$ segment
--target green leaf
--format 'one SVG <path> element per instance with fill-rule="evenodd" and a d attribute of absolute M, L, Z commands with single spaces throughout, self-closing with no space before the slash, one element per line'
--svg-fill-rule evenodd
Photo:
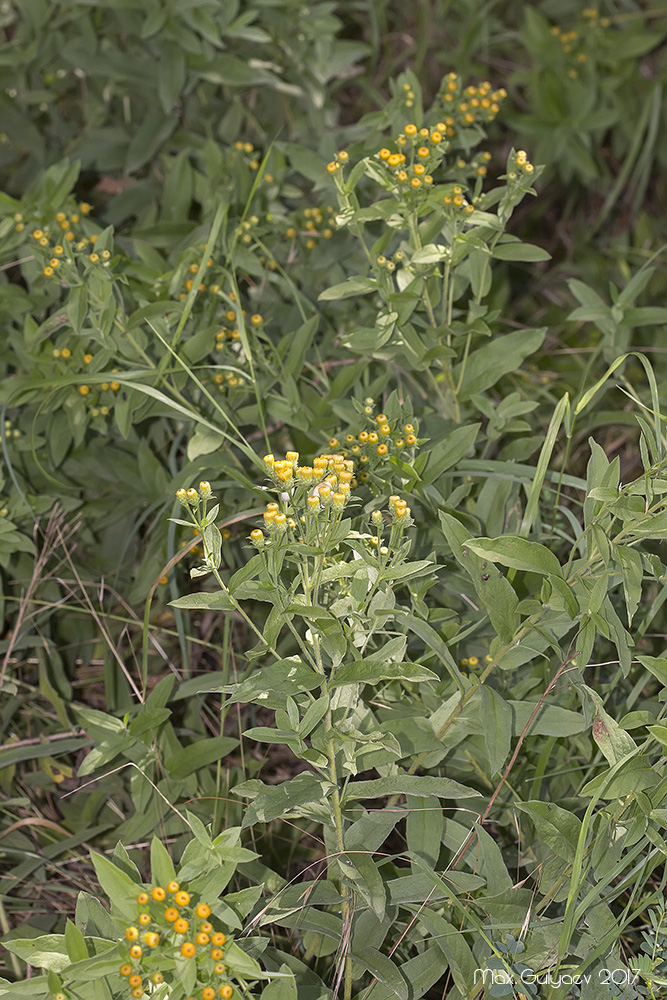
<path fill-rule="evenodd" d="M 630 625 L 638 607 L 641 598 L 643 575 L 643 566 L 640 553 L 633 547 L 621 545 L 616 545 L 615 550 L 622 566 L 623 580 L 623 587 L 628 619 L 628 625 Z"/>
<path fill-rule="evenodd" d="M 175 871 L 172 859 L 162 841 L 157 837 L 153 837 L 151 841 L 150 853 L 151 869 L 151 880 L 156 885 L 165 886 L 171 881 L 175 879 Z"/>
<path fill-rule="evenodd" d="M 69 918 L 66 923 L 65 932 L 65 944 L 70 961 L 73 963 L 87 959 L 89 957 L 87 947 L 82 933 Z"/>
<path fill-rule="evenodd" d="M 560 737 L 567 737 L 584 731 L 587 727 L 586 720 L 582 714 L 554 705 L 543 705 L 537 713 L 530 729 L 531 736 L 540 735 Z M 530 701 L 507 700 L 513 712 L 513 736 L 521 736 L 535 708 L 537 703 Z"/>
<path fill-rule="evenodd" d="M 464 544 L 479 556 L 494 562 L 499 562 L 504 565 L 519 570 L 547 575 L 562 576 L 562 570 L 556 555 L 545 546 L 536 542 L 531 542 L 516 535 L 504 535 L 493 539 L 485 538 L 468 538 Z"/>
<path fill-rule="evenodd" d="M 525 359 L 541 347 L 547 332 L 546 328 L 525 330 L 495 338 L 470 355 L 463 370 L 460 364 L 454 371 L 455 380 L 459 379 L 463 373 L 463 380 L 458 397 L 460 402 L 467 402 L 470 397 L 495 385 L 503 375 L 518 370 Z"/>
<path fill-rule="evenodd" d="M 442 529 L 457 561 L 464 569 L 472 581 L 479 600 L 489 616 L 492 626 L 502 641 L 506 643 L 511 642 L 519 624 L 518 599 L 510 582 L 496 571 L 490 572 L 485 560 L 469 549 L 466 543 L 470 532 L 452 515 L 441 511 L 439 516 Z"/>
<path fill-rule="evenodd" d="M 170 776 L 174 779 L 181 779 L 224 758 L 239 745 L 239 741 L 231 737 L 224 736 L 198 740 L 192 744 L 176 752 L 165 761 L 165 767 Z"/>
<path fill-rule="evenodd" d="M 408 851 L 418 857 L 431 868 L 436 868 L 439 856 L 443 831 L 443 815 L 441 806 L 436 796 L 425 796 L 411 799 L 406 824 L 406 835 Z"/>
<path fill-rule="evenodd" d="M 425 907 L 420 910 L 419 921 L 434 939 L 438 947 L 443 953 L 447 961 L 455 984 L 461 995 L 466 996 L 474 979 L 477 964 L 464 935 L 460 929 L 447 922 L 441 915 L 436 913 L 430 907 Z"/>
<path fill-rule="evenodd" d="M 404 774 L 399 774 L 391 777 L 362 781 L 351 781 L 346 788 L 344 797 L 346 801 L 354 801 L 363 799 L 384 797 L 399 794 L 410 796 L 436 796 L 440 798 L 465 798 L 480 797 L 480 792 L 463 785 L 452 779 L 428 776 L 415 776 Z"/>
<path fill-rule="evenodd" d="M 241 829 L 246 829 L 258 822 L 269 822 L 282 816 L 309 802 L 321 803 L 328 795 L 331 789 L 328 783 L 318 778 L 312 773 L 304 772 L 279 785 L 263 787 L 245 812 Z"/>
<path fill-rule="evenodd" d="M 445 260 L 449 252 L 447 247 L 434 244 L 427 244 L 414 252 L 412 259 L 412 263 L 421 265 L 435 263 Z"/>
<path fill-rule="evenodd" d="M 368 294 L 377 290 L 379 284 L 373 279 L 356 278 L 356 277 L 330 287 L 318 295 L 318 301 L 335 301 Z"/>
<path fill-rule="evenodd" d="M 235 704 L 256 703 L 271 708 L 281 708 L 285 706 L 287 697 L 315 689 L 322 684 L 323 677 L 296 658 L 289 658 L 263 668 L 242 682 L 234 691 L 227 704 Z"/>
<path fill-rule="evenodd" d="M 516 808 L 530 816 L 534 824 L 539 837 L 552 849 L 557 856 L 569 862 L 573 861 L 577 847 L 581 826 L 580 820 L 571 812 L 552 802 L 536 801 L 516 802 Z"/>
<path fill-rule="evenodd" d="M 437 674 L 421 665 L 409 662 L 396 663 L 370 659 L 356 661 L 344 665 L 335 670 L 328 687 L 333 688 L 349 684 L 375 684 L 385 680 L 399 680 L 407 682 L 438 682 L 439 678 Z"/>
<path fill-rule="evenodd" d="M 667 688 L 667 658 L 663 657 L 657 657 L 642 655 L 636 655 L 639 662 L 657 678 L 663 688 Z"/>
<path fill-rule="evenodd" d="M 261 995 L 263 1000 L 297 1000 L 297 987 L 295 978 L 288 965 L 284 964 L 280 966 L 280 971 L 285 978 L 274 979 L 265 986 Z"/>
<path fill-rule="evenodd" d="M 63 972 L 70 964 L 64 934 L 48 934 L 33 938 L 25 939 L 17 938 L 4 940 L 3 944 L 6 949 L 31 965 L 40 968 L 45 968 L 57 973 Z"/>
<path fill-rule="evenodd" d="M 480 825 L 476 824 L 475 828 L 481 857 L 481 872 L 486 878 L 489 896 L 507 892 L 513 888 L 513 883 L 503 859 L 501 850 L 495 839 Z"/>
<path fill-rule="evenodd" d="M 551 259 L 551 255 L 541 247 L 533 244 L 518 242 L 507 242 L 500 243 L 494 248 L 493 253 L 494 258 L 506 261 L 518 261 L 529 262 L 542 261 Z"/>
<path fill-rule="evenodd" d="M 637 745 L 633 739 L 604 709 L 602 700 L 597 692 L 584 685 L 584 689 L 595 704 L 597 709 L 595 718 L 593 722 L 592 736 L 610 765 L 614 765 L 625 759 L 637 749 Z"/>
<path fill-rule="evenodd" d="M 381 983 L 391 991 L 390 996 L 395 996 L 402 1000 L 408 1000 L 408 987 L 404 977 L 399 969 L 391 960 L 374 948 L 366 948 L 353 950 L 353 959 L 357 961 Z M 368 995 L 375 996 L 372 989 Z"/>
<path fill-rule="evenodd" d="M 178 598 L 170 602 L 168 606 L 193 610 L 223 610 L 228 611 L 234 609 L 234 605 L 223 591 L 215 592 L 200 592 Z"/>
<path fill-rule="evenodd" d="M 99 883 L 110 900 L 113 907 L 126 919 L 131 921 L 136 918 L 136 896 L 141 887 L 111 861 L 104 856 L 93 852 L 91 858 Z"/>
<path fill-rule="evenodd" d="M 481 700 L 480 715 L 483 725 L 484 738 L 489 758 L 491 769 L 491 776 L 499 772 L 506 760 L 510 750 L 512 733 L 512 709 L 497 691 L 487 685 L 481 687 Z"/>
<path fill-rule="evenodd" d="M 384 920 L 386 905 L 386 892 L 384 883 L 375 862 L 367 851 L 356 851 L 345 853 L 339 860 L 341 870 L 348 881 L 352 882 L 356 889 L 365 900 L 380 921 Z"/>
<path fill-rule="evenodd" d="M 445 472 L 456 465 L 464 455 L 472 449 L 482 424 L 475 423 L 456 428 L 447 435 L 444 441 L 435 442 L 432 446 L 423 481 L 428 484 L 434 483 Z"/>
<path fill-rule="evenodd" d="M 460 688 L 465 687 L 465 681 L 451 653 L 443 639 L 432 626 L 422 619 L 406 612 L 401 608 L 395 609 L 400 615 L 400 621 L 406 624 L 409 630 L 421 638 L 427 648 L 435 653 Z"/>
<path fill-rule="evenodd" d="M 447 967 L 445 957 L 437 947 L 433 946 L 427 948 L 420 954 L 410 959 L 402 965 L 401 970 L 402 974 L 409 986 L 409 995 L 412 1000 L 418 1000 L 428 992 L 434 984 L 443 977 Z M 365 1000 L 394 1000 L 396 994 L 391 987 L 382 982 L 377 982 L 365 994 Z"/>

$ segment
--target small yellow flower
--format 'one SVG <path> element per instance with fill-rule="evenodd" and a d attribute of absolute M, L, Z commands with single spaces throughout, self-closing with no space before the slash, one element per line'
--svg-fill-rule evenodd
<path fill-rule="evenodd" d="M 477 657 L 476 656 L 472 656 L 468 658 L 468 664 L 473 667 L 478 665 L 479 661 Z"/>
<path fill-rule="evenodd" d="M 141 985 L 142 981 L 141 975 L 134 973 L 136 974 L 131 975 L 128 980 L 128 984 L 132 987 L 136 987 Z"/>
<path fill-rule="evenodd" d="M 110 387 L 112 391 L 117 391 L 121 388 L 119 383 L 114 381 L 110 383 Z"/>
<path fill-rule="evenodd" d="M 98 254 L 96 253 L 91 253 L 89 256 L 89 260 L 94 263 L 98 262 L 100 258 Z"/>
<path fill-rule="evenodd" d="M 23 231 L 25 227 L 23 223 L 21 222 L 20 222 L 15 225 L 15 231 L 19 233 Z"/>
<path fill-rule="evenodd" d="M 417 132 L 417 126 L 411 123 L 404 127 L 404 131 L 406 135 L 410 136 L 414 136 Z"/>
<path fill-rule="evenodd" d="M 132 965 L 128 963 L 123 963 L 120 967 L 119 971 L 122 976 L 130 976 L 132 973 Z"/>
<path fill-rule="evenodd" d="M 233 989 L 231 985 L 227 984 L 220 989 L 220 996 L 225 1000 L 230 1000 L 233 994 Z"/>
<path fill-rule="evenodd" d="M 183 890 L 181 890 L 176 893 L 174 898 L 177 905 L 182 906 L 187 906 L 190 901 L 190 894 Z"/>
<path fill-rule="evenodd" d="M 103 250 L 101 254 L 102 259 L 108 260 L 109 259 L 111 255 L 110 251 L 106 250 Z"/>
<path fill-rule="evenodd" d="M 148 897 L 147 893 L 143 892 L 137 896 L 137 901 L 139 905 L 145 905 L 148 901 L 149 897 Z M 182 491 L 178 491 L 179 493 Z"/>
<path fill-rule="evenodd" d="M 58 255 L 59 256 L 63 254 L 64 252 L 64 248 L 60 245 L 56 245 L 53 249 L 54 254 Z"/>
<path fill-rule="evenodd" d="M 173 923 L 178 919 L 180 914 L 178 909 L 174 907 L 170 907 L 165 910 L 164 916 L 167 921 Z"/>
<path fill-rule="evenodd" d="M 187 933 L 189 927 L 189 923 L 185 918 L 180 918 L 175 921 L 173 926 L 176 933 L 181 934 Z"/>
<path fill-rule="evenodd" d="M 54 257 L 49 260 L 49 265 L 54 269 L 59 267 L 60 262 L 58 258 Z"/>
<path fill-rule="evenodd" d="M 410 182 L 412 188 L 416 189 L 420 187 L 421 185 L 421 180 L 417 177 L 413 177 Z"/>
<path fill-rule="evenodd" d="M 207 945 L 209 943 L 210 939 L 209 935 L 205 933 L 201 932 L 196 935 L 196 943 L 201 946 Z"/>
<path fill-rule="evenodd" d="M 32 235 L 35 240 L 39 240 L 44 236 L 43 231 L 39 229 L 35 229 L 32 234 Z"/>
<path fill-rule="evenodd" d="M 130 949 L 130 956 L 133 958 L 140 958 L 143 953 L 141 946 L 137 945 L 133 945 Z"/>
<path fill-rule="evenodd" d="M 332 174 L 336 172 L 339 168 L 339 163 L 332 161 L 327 164 L 326 169 L 328 173 Z"/>
<path fill-rule="evenodd" d="M 412 434 L 408 434 L 405 439 L 408 446 L 413 446 L 415 445 L 417 441 L 416 437 Z"/>
<path fill-rule="evenodd" d="M 88 365 L 93 359 L 93 355 L 88 353 L 89 354 L 85 354 L 83 358 L 84 364 Z"/>
<path fill-rule="evenodd" d="M 387 160 L 391 154 L 391 151 L 385 147 L 379 150 L 378 156 L 383 160 Z"/>
<path fill-rule="evenodd" d="M 263 317 L 259 314 L 253 314 L 250 319 L 251 324 L 256 326 L 260 325 L 263 321 Z"/>
<path fill-rule="evenodd" d="M 349 155 L 347 151 L 343 150 L 338 152 L 338 160 L 341 162 L 345 162 L 349 159 Z"/>
<path fill-rule="evenodd" d="M 376 450 L 378 455 L 383 456 L 387 455 L 388 450 L 388 446 L 383 443 L 378 445 Z"/>
<path fill-rule="evenodd" d="M 90 213 L 92 207 L 88 202 L 83 202 L 79 204 L 80 213 L 86 214 Z"/>
<path fill-rule="evenodd" d="M 52 276 L 54 272 L 53 268 L 49 266 L 48 266 L 43 269 L 43 274 L 48 277 Z"/>
<path fill-rule="evenodd" d="M 89 394 L 90 390 L 89 386 L 85 385 L 81 385 L 79 388 L 79 393 L 83 396 L 85 396 Z"/>
<path fill-rule="evenodd" d="M 180 949 L 181 955 L 186 958 L 192 958 L 196 953 L 196 946 L 191 942 L 184 942 Z"/>
<path fill-rule="evenodd" d="M 126 939 L 130 941 L 134 941 L 138 939 L 139 933 L 138 929 L 134 926 L 128 926 L 125 931 L 125 935 Z"/>
<path fill-rule="evenodd" d="M 152 890 L 151 894 L 153 899 L 159 902 L 165 900 L 166 893 L 164 889 L 160 886 L 155 886 Z"/>
<path fill-rule="evenodd" d="M 61 351 L 61 357 L 67 359 L 71 357 L 71 350 L 68 348 L 63 348 Z"/>
<path fill-rule="evenodd" d="M 65 238 L 68 242 L 72 242 L 75 238 L 75 234 L 71 231 L 69 231 L 64 234 Z M 91 241 L 93 241 L 92 238 L 91 236 Z"/>

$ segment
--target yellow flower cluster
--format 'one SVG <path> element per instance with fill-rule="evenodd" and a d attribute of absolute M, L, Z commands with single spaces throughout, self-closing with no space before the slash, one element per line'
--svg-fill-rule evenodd
<path fill-rule="evenodd" d="M 101 263 L 107 267 L 112 254 L 108 249 L 97 253 L 93 249 L 97 239 L 97 234 L 93 233 L 86 235 L 86 227 L 77 234 L 76 227 L 82 223 L 81 217 L 90 214 L 91 205 L 82 201 L 74 211 L 58 211 L 50 222 L 42 222 L 30 231 L 30 237 L 38 250 L 43 275 L 48 278 L 55 277 L 62 283 L 68 284 L 67 273 L 77 258 L 92 263 Z M 14 217 L 16 233 L 22 233 L 26 227 L 26 222 L 22 213 L 16 213 Z"/>
<path fill-rule="evenodd" d="M 581 11 L 583 22 L 583 30 L 584 38 L 575 28 L 564 32 L 557 24 L 551 27 L 551 34 L 557 38 L 560 43 L 563 56 L 572 64 L 568 72 L 569 78 L 573 80 L 578 79 L 580 66 L 588 61 L 588 56 L 585 50 L 586 36 L 601 34 L 610 24 L 610 18 L 600 18 L 596 8 L 588 8 Z"/>
<path fill-rule="evenodd" d="M 327 164 L 326 169 L 329 174 L 334 174 L 347 164 L 349 157 L 348 152 L 343 150 L 335 154 L 335 159 Z"/>
<path fill-rule="evenodd" d="M 469 667 L 474 668 L 478 666 L 480 662 L 479 658 L 475 655 L 462 658 L 459 662 L 461 667 Z M 484 656 L 483 662 L 487 665 L 493 662 L 493 658 L 489 653 Z"/>
<path fill-rule="evenodd" d="M 327 205 L 324 209 L 317 207 L 309 207 L 300 212 L 296 212 L 292 214 L 284 234 L 289 240 L 301 239 L 306 249 L 313 250 L 317 244 L 317 238 L 331 239 L 334 233 L 336 211 L 333 206 Z"/>
<path fill-rule="evenodd" d="M 448 111 L 448 115 L 445 119 L 447 137 L 453 137 L 456 133 L 457 128 L 469 128 L 477 124 L 487 124 L 494 120 L 507 93 L 504 87 L 494 91 L 488 81 L 464 87 L 460 77 L 452 72 L 446 76 L 439 96 Z"/>
<path fill-rule="evenodd" d="M 507 175 L 508 180 L 512 181 L 516 181 L 521 174 L 530 176 L 534 171 L 534 165 L 527 159 L 527 153 L 523 150 L 519 150 L 510 154 L 508 165 L 509 169 Z"/>
<path fill-rule="evenodd" d="M 428 187 L 433 184 L 433 172 L 440 163 L 450 144 L 443 139 L 447 127 L 444 122 L 438 122 L 434 126 L 418 128 L 414 123 L 408 123 L 394 141 L 401 152 L 395 152 L 383 146 L 376 155 L 381 164 L 390 171 L 397 184 L 416 191 L 423 186 Z"/>
<path fill-rule="evenodd" d="M 463 192 L 463 188 L 459 185 L 453 185 L 449 191 L 443 197 L 443 204 L 446 206 L 455 214 L 462 212 L 469 215 L 474 211 L 474 205 L 467 200 Z"/>
<path fill-rule="evenodd" d="M 375 532 L 368 540 L 371 549 L 383 562 L 395 548 L 404 530 L 414 523 L 411 518 L 411 509 L 407 505 L 406 501 L 396 495 L 391 495 L 389 499 L 389 506 L 390 522 L 388 526 L 381 511 L 375 510 L 370 514 L 371 528 Z M 385 541 L 384 534 L 389 526 L 389 538 Z"/>
<path fill-rule="evenodd" d="M 410 84 L 406 82 L 403 85 L 403 89 L 405 102 L 405 106 L 408 110 L 414 106 L 415 93 L 412 89 Z"/>
<path fill-rule="evenodd" d="M 231 154 L 231 159 L 236 160 L 240 156 L 249 168 L 253 171 L 258 171 L 260 164 L 261 153 L 254 148 L 253 144 L 247 141 L 237 140 L 233 146 L 233 150 Z M 263 183 L 271 183 L 274 177 L 268 173 L 263 174 Z"/>
<path fill-rule="evenodd" d="M 314 542 L 331 522 L 340 518 L 351 496 L 351 491 L 356 483 L 354 476 L 354 462 L 337 453 L 320 455 L 313 459 L 312 466 L 300 466 L 298 452 L 287 452 L 284 460 L 276 460 L 272 453 L 264 457 L 264 463 L 267 473 L 278 493 L 278 500 L 268 504 L 263 516 L 264 530 L 256 529 L 251 532 L 250 539 L 260 549 L 282 540 Z"/>
<path fill-rule="evenodd" d="M 157 885 L 137 895 L 137 920 L 125 928 L 124 939 L 127 955 L 119 969 L 120 975 L 126 979 L 131 990 L 130 997 L 139 1000 L 149 987 L 149 983 L 156 985 L 166 981 L 162 971 L 150 972 L 159 962 L 160 957 L 167 960 L 167 967 L 171 968 L 177 959 L 196 960 L 196 987 L 202 1000 L 213 1000 L 217 995 L 227 1000 L 235 993 L 230 983 L 228 970 L 222 960 L 224 956 L 223 947 L 227 940 L 225 933 L 215 930 L 210 920 L 211 908 L 206 902 L 192 903 L 190 894 L 179 886 L 179 882 L 171 881 L 165 888 Z"/>
<path fill-rule="evenodd" d="M 374 416 L 374 401 L 370 397 L 365 400 L 363 411 L 369 422 L 370 430 L 350 431 L 340 440 L 334 437 L 329 440 L 329 447 L 336 448 L 342 444 L 346 447 L 341 453 L 344 458 L 350 455 L 363 468 L 358 477 L 360 483 L 369 479 L 369 470 L 384 462 L 393 454 L 400 455 L 402 460 L 411 460 L 414 456 L 418 443 L 416 427 L 413 423 L 401 424 L 398 419 L 390 420 L 386 414 L 381 413 Z"/>

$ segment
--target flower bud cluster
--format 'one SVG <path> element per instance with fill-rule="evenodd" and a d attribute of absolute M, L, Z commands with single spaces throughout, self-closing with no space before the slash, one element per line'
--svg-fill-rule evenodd
<path fill-rule="evenodd" d="M 363 411 L 368 429 L 359 430 L 350 428 L 347 433 L 339 439 L 335 437 L 329 440 L 329 446 L 333 448 L 344 444 L 343 457 L 349 455 L 362 467 L 357 479 L 362 483 L 369 478 L 369 473 L 394 455 L 404 461 L 413 462 L 418 444 L 417 429 L 414 423 L 403 423 L 401 418 L 389 418 L 385 413 L 375 414 L 375 403 L 371 397 L 364 400 Z"/>
<path fill-rule="evenodd" d="M 157 884 L 137 895 L 137 914 L 135 922 L 125 927 L 121 951 L 125 952 L 119 972 L 130 988 L 129 996 L 137 1000 L 156 986 L 168 980 L 176 962 L 194 962 L 196 971 L 194 988 L 201 1000 L 213 1000 L 218 997 L 228 1000 L 234 995 L 234 989 L 229 981 L 231 973 L 223 962 L 224 954 L 223 947 L 227 941 L 225 933 L 215 929 L 211 920 L 211 907 L 205 902 L 194 903 L 189 893 L 174 880 L 163 887 Z"/>
<path fill-rule="evenodd" d="M 299 464 L 299 452 L 287 452 L 284 459 L 276 459 L 272 453 L 263 457 L 268 476 L 279 493 L 279 499 L 268 503 L 263 515 L 263 529 L 253 529 L 249 538 L 259 550 L 284 537 L 291 539 L 304 535 L 302 529 L 305 524 L 305 537 L 313 541 L 310 525 L 323 516 L 327 520 L 340 515 L 349 501 L 354 480 L 354 462 L 341 454 L 323 454 L 313 459 L 312 466 Z"/>
<path fill-rule="evenodd" d="M 200 481 L 198 490 L 193 487 L 187 489 L 181 488 L 176 491 L 176 497 L 183 506 L 194 509 L 198 509 L 202 501 L 207 501 L 213 496 L 211 486 L 208 481 Z"/>

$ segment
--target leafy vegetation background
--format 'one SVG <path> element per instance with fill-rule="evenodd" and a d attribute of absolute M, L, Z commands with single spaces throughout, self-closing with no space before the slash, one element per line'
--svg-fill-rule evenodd
<path fill-rule="evenodd" d="M 217 919 L 238 935 L 236 989 L 300 996 L 480 996 L 475 968 L 514 971 L 492 996 L 521 990 L 517 968 L 595 973 L 582 996 L 658 995 L 665 987 L 665 576 L 664 439 L 667 133 L 664 127 L 666 3 L 558 3 L 246 1 L 21 0 L 2 4 L 1 122 L 0 558 L 1 610 L 0 903 L 6 995 L 127 996 L 120 975 L 126 883 L 148 884 L 153 837 L 200 882 Z M 342 449 L 357 463 L 350 525 L 272 564 L 251 541 L 269 498 L 263 455 L 299 452 L 301 465 Z M 451 79 L 459 99 L 486 80 L 499 112 L 453 129 L 437 207 L 396 194 L 377 154 L 412 122 L 434 129 Z M 175 491 L 209 481 L 219 504 L 214 555 L 208 524 L 184 527 Z M 322 644 L 322 689 L 290 680 L 295 656 L 305 671 L 313 642 Z M 476 208 L 466 228 L 443 202 L 459 185 Z M 329 559 L 318 605 L 298 566 Z M 217 881 L 192 843 L 218 853 L 227 878 Z M 376 426 L 391 428 L 388 456 L 366 446 Z M 381 509 L 390 543 L 381 555 L 369 517 Z M 396 534 L 395 494 L 410 503 L 404 534 Z M 328 782 L 318 777 L 319 755 L 334 754 Z M 99 910 L 100 884 L 111 899 L 110 924 Z M 153 875 L 170 871 L 154 841 Z M 185 972 L 170 992 L 155 995 L 189 996 Z M 516 150 L 526 150 L 533 178 L 523 174 Z M 565 996 L 568 989 L 546 984 L 539 995 Z M 188 571 L 217 572 L 220 588 Z"/>

